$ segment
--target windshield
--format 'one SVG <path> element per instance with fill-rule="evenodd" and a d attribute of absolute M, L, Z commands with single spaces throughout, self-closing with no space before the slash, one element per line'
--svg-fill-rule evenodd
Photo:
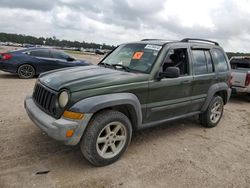
<path fill-rule="evenodd" d="M 101 64 L 112 65 L 121 65 L 121 67 L 126 67 L 127 69 L 125 70 L 130 70 L 138 72 L 149 73 L 151 70 L 154 63 L 159 52 L 162 47 L 161 45 L 143 44 L 126 44 L 120 46 L 116 49 L 106 58 L 101 62 Z"/>

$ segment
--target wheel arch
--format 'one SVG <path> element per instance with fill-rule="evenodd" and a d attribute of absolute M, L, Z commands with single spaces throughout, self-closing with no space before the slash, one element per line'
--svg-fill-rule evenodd
<path fill-rule="evenodd" d="M 230 96 L 229 91 L 228 93 L 228 89 L 229 89 L 227 84 L 222 82 L 223 83 L 218 83 L 213 85 L 209 88 L 207 97 L 201 109 L 202 112 L 206 111 L 206 110 L 210 103 L 212 99 L 215 95 L 217 95 L 221 97 L 222 97 L 224 104 L 226 104 L 227 103 Z"/>
<path fill-rule="evenodd" d="M 127 116 L 131 122 L 133 129 L 137 129 L 141 126 L 142 122 L 142 118 L 141 105 L 136 95 L 135 95 L 131 93 L 114 93 L 116 94 L 111 94 L 96 96 L 84 99 L 78 102 L 71 107 L 70 110 L 73 111 L 85 113 L 93 113 L 92 119 L 94 115 L 102 111 L 110 109 L 115 110 L 121 112 Z"/>

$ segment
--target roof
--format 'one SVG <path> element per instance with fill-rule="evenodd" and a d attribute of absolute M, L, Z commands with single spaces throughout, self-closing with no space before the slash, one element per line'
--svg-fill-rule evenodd
<path fill-rule="evenodd" d="M 18 50 L 10 51 L 13 52 L 24 52 L 34 50 L 38 50 L 47 49 L 51 49 L 53 48 L 39 47 L 33 47 L 29 48 L 23 48 Z"/>
<path fill-rule="evenodd" d="M 219 43 L 214 41 L 204 39 L 190 38 L 186 38 L 181 40 L 180 41 L 176 40 L 158 39 L 144 39 L 140 41 L 137 41 L 137 43 L 150 44 L 159 45 L 163 45 L 169 43 L 190 43 L 199 45 L 210 46 L 219 46 Z"/>

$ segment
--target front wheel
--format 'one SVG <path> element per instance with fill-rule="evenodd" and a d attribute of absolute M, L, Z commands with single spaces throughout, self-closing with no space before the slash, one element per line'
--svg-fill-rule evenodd
<path fill-rule="evenodd" d="M 111 110 L 107 110 L 102 112 L 101 112 L 94 117 L 89 124 L 80 144 L 81 150 L 85 158 L 92 164 L 96 166 L 104 166 L 112 163 L 119 159 L 121 155 L 125 152 L 130 142 L 132 134 L 132 127 L 130 122 L 127 116 L 120 112 Z"/>
<path fill-rule="evenodd" d="M 207 109 L 204 113 L 200 114 L 200 121 L 203 126 L 209 128 L 215 127 L 219 122 L 223 114 L 224 107 L 224 103 L 222 98 L 219 96 L 214 96 L 211 101 Z"/>
<path fill-rule="evenodd" d="M 17 72 L 19 77 L 23 79 L 26 79 L 33 78 L 35 74 L 35 70 L 33 66 L 28 64 L 24 64 L 19 67 Z"/>

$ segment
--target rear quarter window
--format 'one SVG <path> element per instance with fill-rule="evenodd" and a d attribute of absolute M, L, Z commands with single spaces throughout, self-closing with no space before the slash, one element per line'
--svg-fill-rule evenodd
<path fill-rule="evenodd" d="M 212 52 L 215 63 L 215 65 L 216 69 L 220 72 L 225 72 L 229 70 L 228 64 L 225 56 L 224 52 L 220 51 L 222 50 L 217 49 L 213 49 Z"/>
<path fill-rule="evenodd" d="M 37 57 L 41 57 L 50 58 L 50 55 L 49 50 L 33 50 L 35 51 L 30 51 L 25 54 L 27 54 L 31 56 Z"/>

